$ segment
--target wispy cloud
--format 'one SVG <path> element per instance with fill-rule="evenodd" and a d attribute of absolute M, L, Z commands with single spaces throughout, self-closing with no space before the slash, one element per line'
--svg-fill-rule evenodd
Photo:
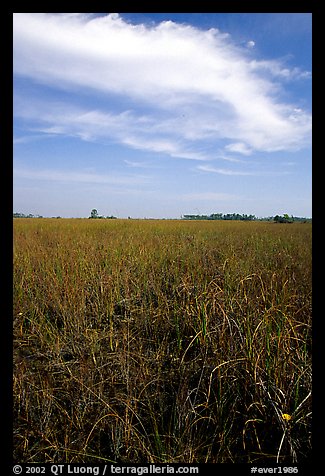
<path fill-rule="evenodd" d="M 74 108 L 69 104 L 47 107 L 43 104 L 38 109 L 38 117 L 33 117 L 35 130 L 41 130 L 45 133 L 73 135 L 83 140 L 115 141 L 129 147 L 186 159 L 203 160 L 211 158 L 211 146 L 221 139 L 229 142 L 228 150 L 248 157 L 253 151 L 266 151 L 297 150 L 310 142 L 311 113 L 298 108 L 296 104 L 284 103 L 277 94 L 280 81 L 309 79 L 310 72 L 287 67 L 280 61 L 252 60 L 252 49 L 248 52 L 246 47 L 237 47 L 230 37 L 216 29 L 204 31 L 191 26 L 167 21 L 156 25 L 130 24 L 117 14 L 101 16 L 85 14 L 52 14 L 14 13 L 14 70 L 17 75 L 28 77 L 47 85 L 69 89 L 81 88 L 106 94 L 109 98 L 122 99 L 127 96 L 135 106 L 131 109 L 124 109 L 115 102 L 115 110 L 109 110 L 104 106 L 100 109 Z M 16 112 L 32 119 L 34 106 Z"/>
<path fill-rule="evenodd" d="M 42 181 L 52 181 L 66 183 L 79 183 L 96 184 L 119 185 L 131 185 L 146 184 L 150 182 L 150 177 L 143 175 L 133 175 L 111 174 L 102 174 L 86 172 L 80 172 L 56 170 L 51 169 L 35 170 L 16 168 L 14 171 L 14 177 Z"/>
<path fill-rule="evenodd" d="M 250 62 L 250 66 L 253 71 L 267 72 L 272 74 L 272 76 L 278 77 L 282 79 L 289 80 L 300 80 L 311 79 L 311 72 L 302 70 L 300 68 L 296 67 L 290 69 L 284 65 L 282 61 L 278 61 L 272 60 L 265 61 L 259 60 L 260 61 L 253 60 Z"/>
<path fill-rule="evenodd" d="M 88 110 L 62 103 L 57 103 L 35 101 L 32 108 L 17 96 L 15 112 L 17 117 L 27 119 L 34 125 L 30 126 L 31 131 L 37 131 L 47 135 L 59 135 L 75 137 L 85 141 L 114 142 L 125 145 L 134 149 L 166 154 L 173 157 L 195 160 L 204 160 L 208 158 L 207 154 L 200 151 L 198 146 L 186 142 L 175 125 L 168 120 L 161 119 L 159 115 L 155 116 L 138 115 L 135 111 L 127 110 L 117 113 L 113 111 Z M 15 143 L 23 142 L 19 140 Z"/>
<path fill-rule="evenodd" d="M 232 143 L 225 146 L 225 149 L 228 151 L 234 152 L 245 155 L 249 155 L 252 153 L 252 149 L 248 147 L 245 143 L 238 142 L 236 143 Z"/>
<path fill-rule="evenodd" d="M 265 171 L 260 170 L 248 171 L 232 169 L 227 169 L 214 167 L 209 165 L 203 165 L 201 166 L 197 166 L 196 168 L 201 171 L 219 174 L 223 175 L 234 176 L 271 176 L 288 175 L 288 171 Z"/>
<path fill-rule="evenodd" d="M 17 137 L 18 136 L 14 136 L 13 140 L 13 144 L 15 145 L 22 144 L 27 144 L 36 141 L 37 141 L 48 138 L 47 137 L 47 136 L 43 134 L 27 134 L 29 135 L 24 135 Z"/>
<path fill-rule="evenodd" d="M 150 168 L 154 166 L 146 161 L 137 161 L 129 160 L 125 159 L 124 162 L 128 167 L 135 168 Z"/>
<path fill-rule="evenodd" d="M 230 169 L 218 168 L 212 166 L 206 165 L 202 165 L 204 166 L 198 166 L 197 169 L 206 172 L 210 172 L 223 175 L 236 176 L 255 176 L 260 174 L 258 172 L 244 171 L 234 170 Z"/>

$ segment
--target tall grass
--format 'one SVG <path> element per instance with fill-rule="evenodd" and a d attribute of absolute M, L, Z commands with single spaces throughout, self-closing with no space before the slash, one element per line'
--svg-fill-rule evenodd
<path fill-rule="evenodd" d="M 311 224 L 211 222 L 51 219 L 15 219 L 14 224 L 14 458 L 21 462 L 187 462 L 300 462 L 309 457 L 311 449 Z"/>

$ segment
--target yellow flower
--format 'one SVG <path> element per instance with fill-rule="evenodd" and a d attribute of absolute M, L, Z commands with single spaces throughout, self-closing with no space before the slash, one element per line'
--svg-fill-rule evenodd
<path fill-rule="evenodd" d="M 290 421 L 292 418 L 292 416 L 288 414 L 285 413 L 283 414 L 282 415 L 283 420 L 288 421 Z"/>

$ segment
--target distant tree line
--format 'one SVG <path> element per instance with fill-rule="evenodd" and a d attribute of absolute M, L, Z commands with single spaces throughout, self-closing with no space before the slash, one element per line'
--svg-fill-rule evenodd
<path fill-rule="evenodd" d="M 214 213 L 210 215 L 183 215 L 183 219 L 188 220 L 238 220 L 249 221 L 256 220 L 256 219 L 255 215 L 252 215 L 233 213 L 224 214 L 220 213 Z"/>
<path fill-rule="evenodd" d="M 221 213 L 214 213 L 210 215 L 190 214 L 183 215 L 181 219 L 188 220 L 229 220 L 252 221 L 256 220 L 261 221 L 269 221 L 277 223 L 285 223 L 302 222 L 300 223 L 312 222 L 312 218 L 289 216 L 288 214 L 271 216 L 267 217 L 258 218 L 254 215 L 241 214 L 237 213 L 229 213 L 225 214 Z M 105 216 L 99 215 L 97 209 L 92 209 L 90 214 L 89 219 L 115 219 L 118 217 L 112 216 Z M 17 212 L 13 213 L 13 218 L 44 218 L 40 215 L 27 214 Z M 51 218 L 61 218 L 60 216 Z M 128 217 L 129 219 L 132 217 Z"/>
<path fill-rule="evenodd" d="M 288 216 L 288 214 L 271 216 L 267 217 L 258 218 L 254 215 L 250 214 L 250 215 L 245 214 L 233 213 L 224 214 L 222 213 L 214 213 L 210 215 L 184 215 L 181 217 L 185 220 L 232 220 L 251 221 L 255 220 L 262 221 L 271 221 L 277 223 L 310 222 L 312 221 L 312 218 Z"/>
<path fill-rule="evenodd" d="M 293 223 L 294 219 L 287 214 L 285 214 L 282 216 L 276 215 L 274 218 L 274 222 L 279 223 Z"/>
<path fill-rule="evenodd" d="M 13 213 L 13 218 L 43 218 L 43 216 L 39 215 L 28 214 L 28 215 L 22 213 L 18 213 L 17 212 Z"/>
<path fill-rule="evenodd" d="M 283 214 L 285 215 L 277 215 L 265 218 L 260 218 L 260 220 L 267 221 L 272 221 L 276 223 L 291 223 L 298 222 L 303 223 L 312 222 L 312 218 L 302 217 L 290 216 L 287 214 Z"/>
<path fill-rule="evenodd" d="M 91 219 L 114 219 L 118 218 L 114 216 L 113 215 L 109 216 L 104 216 L 98 215 L 98 211 L 96 209 L 92 209 L 91 214 L 88 218 Z"/>
<path fill-rule="evenodd" d="M 312 221 L 312 219 L 311 218 L 301 217 L 295 217 L 291 215 L 291 217 L 286 213 L 283 215 L 275 215 L 275 217 L 272 217 L 276 224 L 277 223 L 294 223 L 292 222 L 308 223 Z"/>

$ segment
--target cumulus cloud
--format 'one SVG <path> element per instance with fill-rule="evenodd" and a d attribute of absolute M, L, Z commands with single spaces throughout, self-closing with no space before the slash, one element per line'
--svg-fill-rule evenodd
<path fill-rule="evenodd" d="M 130 24 L 116 13 L 103 16 L 87 14 L 64 14 L 14 13 L 14 71 L 16 75 L 27 77 L 47 85 L 69 89 L 84 88 L 115 100 L 115 110 L 102 109 L 77 111 L 67 104 L 64 115 L 55 114 L 55 107 L 39 109 L 38 128 L 48 133 L 74 135 L 84 140 L 114 140 L 130 147 L 166 154 L 175 157 L 202 160 L 211 158 L 212 145 L 221 139 L 229 141 L 227 150 L 246 156 L 255 151 L 297 150 L 310 141 L 311 117 L 309 111 L 297 110 L 297 105 L 283 102 L 277 96 L 278 84 L 274 81 L 297 80 L 308 77 L 309 72 L 284 67 L 280 62 L 253 60 L 246 50 L 235 45 L 229 36 L 216 29 L 200 30 L 192 26 L 166 21 L 156 25 Z M 126 97 L 133 102 L 132 110 L 123 108 L 122 99 Z M 31 108 L 19 109 L 16 114 L 33 116 Z"/>

